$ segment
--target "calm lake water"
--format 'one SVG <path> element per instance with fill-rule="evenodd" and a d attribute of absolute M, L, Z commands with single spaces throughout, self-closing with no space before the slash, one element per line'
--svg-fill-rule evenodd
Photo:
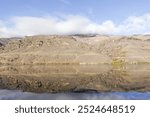
<path fill-rule="evenodd" d="M 94 99 L 100 100 L 105 99 L 115 100 L 130 99 L 136 100 L 137 99 L 150 99 L 150 65 L 132 65 L 122 66 L 100 65 L 53 65 L 49 66 L 0 66 L 0 99 L 14 99 L 12 100 L 19 99 L 43 99 L 47 100 L 48 99 L 52 100 L 57 99 L 67 100 L 89 99 L 89 100 Z"/>
<path fill-rule="evenodd" d="M 137 92 L 115 92 L 99 93 L 91 93 L 93 92 L 85 93 L 58 93 L 54 94 L 48 93 L 39 93 L 41 94 L 25 92 L 13 90 L 0 90 L 0 99 L 3 100 L 150 100 L 150 92 L 143 92 L 145 93 Z"/>

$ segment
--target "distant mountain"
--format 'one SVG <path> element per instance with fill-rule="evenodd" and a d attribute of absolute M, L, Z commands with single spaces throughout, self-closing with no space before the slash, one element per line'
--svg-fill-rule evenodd
<path fill-rule="evenodd" d="M 7 44 L 8 42 L 13 40 L 22 39 L 19 37 L 14 37 L 10 38 L 0 38 L 0 46 Z"/>
<path fill-rule="evenodd" d="M 71 35 L 73 36 L 86 37 L 94 37 L 98 34 L 73 34 L 75 35 Z"/>
<path fill-rule="evenodd" d="M 5 44 L 10 40 L 8 39 L 0 38 L 0 46 L 1 46 Z"/>

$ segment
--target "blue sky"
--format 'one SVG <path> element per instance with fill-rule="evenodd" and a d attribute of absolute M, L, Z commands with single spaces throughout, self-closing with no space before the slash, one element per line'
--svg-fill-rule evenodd
<path fill-rule="evenodd" d="M 9 29 L 9 31 L 13 29 L 10 29 L 10 26 L 15 26 L 12 28 L 16 28 L 16 25 L 14 21 L 14 17 L 18 17 L 21 18 L 27 16 L 25 17 L 31 18 L 29 17 L 41 18 L 50 16 L 53 17 L 58 18 L 64 16 L 68 17 L 69 15 L 76 16 L 80 16 L 89 20 L 93 24 L 97 24 L 101 26 L 104 22 L 111 23 L 118 26 L 117 27 L 123 26 L 125 21 L 131 18 L 128 17 L 138 17 L 143 18 L 142 16 L 146 17 L 146 19 L 149 15 L 145 16 L 145 14 L 150 14 L 150 0 L 0 0 L 0 18 L 1 24 L 0 26 L 2 27 L 0 31 L 3 32 Z M 149 28 L 142 30 L 141 33 L 143 33 L 143 31 L 148 32 Z M 139 33 L 141 32 L 136 31 L 133 33 Z M 66 21 L 67 23 L 68 19 L 67 17 Z M 107 22 L 107 21 L 111 21 L 112 22 Z"/>
<path fill-rule="evenodd" d="M 14 16 L 34 16 L 53 15 L 64 14 L 81 15 L 86 16 L 95 21 L 98 21 L 111 20 L 119 22 L 128 17 L 128 16 L 137 15 L 142 15 L 145 13 L 149 13 L 150 11 L 150 0 L 0 0 L 0 18 L 3 19 L 8 18 Z"/>

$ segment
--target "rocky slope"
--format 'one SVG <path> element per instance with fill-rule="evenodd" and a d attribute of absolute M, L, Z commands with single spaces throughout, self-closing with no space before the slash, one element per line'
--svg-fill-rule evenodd
<path fill-rule="evenodd" d="M 37 36 L 31 36 L 25 37 L 22 39 L 14 39 L 5 44 L 4 42 L 0 40 L 0 64 L 23 64 L 21 65 L 28 64 L 112 64 L 118 66 L 118 65 L 131 64 L 149 64 L 150 62 L 150 35 L 144 35 L 122 36 L 118 36 L 102 35 L 82 36 L 84 35 L 64 36 L 54 36 L 56 35 L 49 36 L 39 35 Z"/>

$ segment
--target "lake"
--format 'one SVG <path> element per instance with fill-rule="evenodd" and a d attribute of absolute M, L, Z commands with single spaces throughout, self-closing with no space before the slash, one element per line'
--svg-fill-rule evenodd
<path fill-rule="evenodd" d="M 28 92 L 24 92 L 17 90 L 0 90 L 0 99 L 3 100 L 150 100 L 150 92 L 143 92 L 145 93 L 139 92 L 110 92 L 96 93 L 92 92 L 80 93 L 54 93 L 56 94 L 48 93 L 40 93 L 40 94 Z"/>

